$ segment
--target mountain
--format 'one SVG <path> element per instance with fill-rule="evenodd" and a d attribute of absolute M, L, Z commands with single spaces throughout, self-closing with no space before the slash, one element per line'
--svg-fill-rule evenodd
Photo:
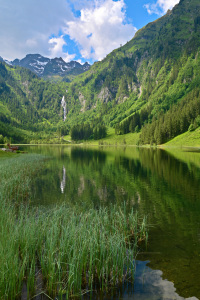
<path fill-rule="evenodd" d="M 6 63 L 7 63 L 14 66 L 20 66 L 26 68 L 30 70 L 39 76 L 41 77 L 62 76 L 77 75 L 89 70 L 90 66 L 87 62 L 83 65 L 82 66 L 79 62 L 73 61 L 66 63 L 61 57 L 59 58 L 50 59 L 42 56 L 43 55 L 37 54 L 27 54 L 26 57 L 20 60 L 16 59 L 10 62 L 6 61 Z"/>
<path fill-rule="evenodd" d="M 62 97 L 66 95 L 67 83 L 63 82 L 56 84 L 45 81 L 29 70 L 28 69 L 16 66 L 15 67 L 8 65 L 4 62 L 0 62 L 0 135 L 11 138 L 15 142 L 29 142 L 33 136 L 40 138 L 42 131 L 49 132 L 56 132 L 57 129 L 60 123 L 63 124 L 63 110 L 61 106 Z"/>
<path fill-rule="evenodd" d="M 131 132 L 141 132 L 140 144 L 153 143 L 159 144 L 167 141 L 189 129 L 193 130 L 200 125 L 198 118 L 200 114 L 200 78 L 199 74 L 200 64 L 200 0 L 182 0 L 175 7 L 164 16 L 146 26 L 137 32 L 133 39 L 125 45 L 115 50 L 100 62 L 95 63 L 85 72 L 75 77 L 73 82 L 54 85 L 41 79 L 33 78 L 33 73 L 22 68 L 3 65 L 9 77 L 1 76 L 1 91 L 3 91 L 3 103 L 9 103 L 10 118 L 14 116 L 21 128 L 25 127 L 22 116 L 18 121 L 20 110 L 27 118 L 31 115 L 30 122 L 26 121 L 26 128 L 31 130 L 31 123 L 34 119 L 34 128 L 48 130 L 56 129 L 56 122 L 62 122 L 63 117 L 61 105 L 61 98 L 65 95 L 66 107 L 66 120 L 63 124 L 69 130 L 74 126 L 89 123 L 93 128 L 97 124 L 104 124 L 115 129 L 116 134 L 125 134 Z M 55 74 L 59 72 L 67 72 L 67 68 L 63 59 L 45 60 L 37 54 L 34 58 L 31 54 L 27 59 L 32 59 L 29 64 L 33 67 L 35 63 L 43 74 Z M 9 93 L 13 93 L 11 99 L 17 98 L 18 102 L 11 104 Z M 71 61 L 69 68 L 74 71 L 77 64 Z M 17 114 L 14 107 L 20 103 Z M 0 103 L 2 103 L 2 94 L 0 94 Z M 29 107 L 27 114 L 23 111 Z M 41 126 L 44 119 L 45 126 Z"/>
<path fill-rule="evenodd" d="M 73 61 L 67 63 L 61 58 L 56 58 L 50 60 L 45 67 L 43 72 L 43 76 L 49 76 L 58 75 L 62 76 L 69 75 L 78 75 L 88 70 L 89 70 L 90 66 L 87 62 L 83 65 L 82 66 L 79 62 Z"/>
<path fill-rule="evenodd" d="M 125 45 L 115 50 L 111 53 L 102 61 L 94 64 L 89 71 L 75 78 L 68 90 L 67 104 L 69 108 L 66 123 L 71 124 L 87 122 L 92 122 L 96 118 L 100 118 L 107 126 L 116 127 L 116 134 L 123 134 L 140 130 L 147 124 L 145 128 L 151 125 L 154 120 L 157 120 L 168 112 L 172 106 L 182 103 L 185 108 L 193 97 L 199 97 L 197 91 L 200 87 L 199 66 L 200 68 L 200 4 L 199 0 L 181 0 L 180 3 L 165 15 L 154 22 L 148 24 L 136 33 L 135 37 Z M 152 143 L 162 142 L 173 137 L 174 134 L 162 133 L 167 138 L 161 141 L 155 137 L 155 129 L 152 128 Z M 188 126 L 196 118 L 196 114 L 189 117 L 183 116 L 188 119 Z M 149 143 L 149 139 L 144 138 L 143 143 Z"/>
<path fill-rule="evenodd" d="M 20 60 L 18 59 L 14 59 L 16 60 L 9 62 L 14 66 L 20 66 L 29 69 L 39 76 L 42 76 L 46 65 L 47 65 L 50 60 L 49 58 L 46 58 L 38 54 L 27 54 L 26 57 Z"/>

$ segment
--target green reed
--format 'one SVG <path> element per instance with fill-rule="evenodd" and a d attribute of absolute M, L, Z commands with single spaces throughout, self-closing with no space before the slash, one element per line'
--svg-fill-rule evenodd
<path fill-rule="evenodd" d="M 64 295 L 67 299 L 74 295 L 80 295 L 83 290 L 90 291 L 97 289 L 105 291 L 111 287 L 121 284 L 124 280 L 134 277 L 134 260 L 136 256 L 138 242 L 146 239 L 146 219 L 140 220 L 134 210 L 126 212 L 126 206 L 121 207 L 103 208 L 98 210 L 92 209 L 82 211 L 63 205 L 50 210 L 33 209 L 26 204 L 30 197 L 30 182 L 39 171 L 43 157 L 35 155 L 23 155 L 0 161 L 1 186 L 0 195 L 0 299 L 13 299 L 20 298 L 23 284 L 26 284 L 27 299 L 38 293 L 45 293 L 52 297 Z M 38 271 L 41 275 L 39 284 L 37 277 Z"/>

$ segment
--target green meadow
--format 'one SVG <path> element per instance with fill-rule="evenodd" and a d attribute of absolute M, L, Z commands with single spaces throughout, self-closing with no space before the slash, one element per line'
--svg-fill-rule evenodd
<path fill-rule="evenodd" d="M 131 133 L 120 135 L 116 135 L 115 133 L 115 129 L 109 127 L 107 131 L 107 135 L 105 138 L 98 140 L 93 140 L 95 139 L 84 141 L 80 141 L 77 143 L 82 143 L 90 145 L 111 145 L 115 146 L 134 145 L 138 145 L 140 133 Z M 64 137 L 64 141 L 72 144 L 73 142 L 70 135 L 68 135 Z"/>
<path fill-rule="evenodd" d="M 168 146 L 185 146 L 196 147 L 200 147 L 200 128 L 198 128 L 194 131 L 188 131 L 180 135 L 179 135 L 167 143 L 165 144 Z"/>

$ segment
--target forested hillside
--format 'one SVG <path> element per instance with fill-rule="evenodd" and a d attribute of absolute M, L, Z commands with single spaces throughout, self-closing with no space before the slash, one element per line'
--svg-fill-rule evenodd
<path fill-rule="evenodd" d="M 198 110 L 194 113 L 188 113 L 194 108 L 190 108 L 190 100 L 195 100 L 198 107 L 200 80 L 199 74 L 200 60 L 200 2 L 197 0 L 182 0 L 174 9 L 158 20 L 149 24 L 137 32 L 134 38 L 124 46 L 114 51 L 110 54 L 101 62 L 95 63 L 89 71 L 76 78 L 68 90 L 68 117 L 66 123 L 71 124 L 78 120 L 80 124 L 89 120 L 91 123 L 96 118 L 100 118 L 108 126 L 115 127 L 117 134 L 124 134 L 131 132 L 142 130 L 141 143 L 161 143 L 186 130 L 199 114 Z M 160 118 L 163 120 L 163 116 L 168 111 L 166 118 L 174 121 L 173 114 L 174 109 L 183 109 L 188 112 L 178 121 L 183 123 L 186 117 L 188 121 L 182 126 L 178 124 L 176 130 L 172 132 L 166 131 L 167 126 L 160 134 L 158 129 L 161 123 Z M 176 125 L 170 123 L 171 128 Z M 175 104 L 179 106 L 172 109 Z M 150 138 L 146 137 L 150 134 Z"/>
<path fill-rule="evenodd" d="M 0 120 L 2 128 L 11 128 L 24 129 L 34 132 L 44 131 L 49 132 L 55 132 L 60 128 L 64 128 L 61 133 L 74 132 L 79 128 L 91 129 L 90 139 L 96 134 L 97 126 L 113 127 L 117 135 L 132 132 L 141 132 L 140 143 L 144 144 L 163 143 L 188 130 L 193 130 L 200 125 L 199 119 L 200 109 L 200 78 L 199 74 L 200 66 L 200 0 L 181 0 L 179 4 L 157 21 L 150 23 L 136 33 L 135 37 L 124 46 L 114 51 L 101 61 L 96 63 L 86 72 L 76 77 L 72 83 L 65 83 L 53 84 L 46 82 L 27 70 L 17 67 L 10 67 L 0 62 Z M 61 105 L 61 99 L 65 95 L 67 119 L 63 122 L 63 111 Z M 87 136 L 79 131 L 75 136 Z"/>
<path fill-rule="evenodd" d="M 38 133 L 45 130 L 50 131 L 55 131 L 59 125 L 59 120 L 61 123 L 63 112 L 60 104 L 63 96 L 66 92 L 66 83 L 52 84 L 46 82 L 39 78 L 33 73 L 26 69 L 18 67 L 11 67 L 0 61 L 0 133 L 5 137 L 12 138 L 13 141 L 18 142 L 27 142 L 30 140 L 30 136 L 32 132 Z"/>

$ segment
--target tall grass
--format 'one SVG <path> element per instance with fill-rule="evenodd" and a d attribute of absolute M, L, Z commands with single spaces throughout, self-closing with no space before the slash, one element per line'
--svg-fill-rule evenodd
<path fill-rule="evenodd" d="M 138 242 L 146 238 L 146 219 L 138 220 L 138 215 L 132 211 L 127 212 L 125 205 L 121 208 L 113 207 L 109 210 L 102 208 L 98 210 L 92 209 L 82 211 L 64 205 L 50 210 L 33 209 L 26 204 L 30 197 L 30 188 L 31 180 L 38 171 L 41 166 L 42 157 L 34 155 L 26 155 L 7 159 L 0 162 L 1 185 L 0 196 L 0 299 L 15 299 L 21 296 L 22 286 L 26 285 L 27 299 L 38 293 L 45 293 L 52 297 L 64 295 L 67 299 L 75 295 L 80 295 L 83 291 L 91 291 L 95 289 L 106 291 L 109 287 L 118 285 L 127 279 L 133 278 L 134 272 L 134 259 L 136 255 Z M 38 273 L 41 278 L 38 280 Z"/>

